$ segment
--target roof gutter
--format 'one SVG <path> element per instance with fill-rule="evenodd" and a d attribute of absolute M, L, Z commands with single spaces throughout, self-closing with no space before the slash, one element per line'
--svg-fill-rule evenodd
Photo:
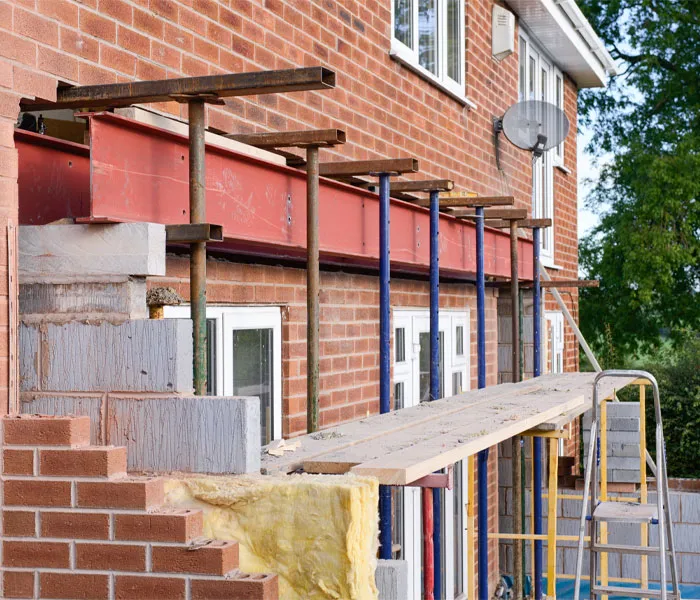
<path fill-rule="evenodd" d="M 554 0 L 556 5 L 558 5 L 571 21 L 575 29 L 586 43 L 593 54 L 600 62 L 607 76 L 613 76 L 618 73 L 617 68 L 612 57 L 601 41 L 599 37 L 574 0 Z"/>

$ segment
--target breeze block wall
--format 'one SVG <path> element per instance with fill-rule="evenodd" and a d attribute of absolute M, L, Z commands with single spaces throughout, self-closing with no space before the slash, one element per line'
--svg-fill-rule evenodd
<path fill-rule="evenodd" d="M 164 479 L 156 477 L 129 477 L 126 472 L 126 447 L 90 445 L 90 419 L 86 417 L 23 416 L 5 416 L 2 421 L 2 588 L 0 596 L 4 598 L 191 600 L 276 600 L 278 596 L 277 576 L 273 574 L 248 574 L 238 571 L 239 545 L 234 541 L 215 541 L 202 537 L 203 516 L 200 510 L 175 510 L 164 507 Z"/>

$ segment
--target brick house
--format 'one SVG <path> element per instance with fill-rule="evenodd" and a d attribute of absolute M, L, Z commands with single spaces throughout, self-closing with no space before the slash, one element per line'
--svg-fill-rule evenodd
<path fill-rule="evenodd" d="M 409 156 L 419 159 L 421 178 L 453 178 L 456 188 L 485 196 L 510 195 L 533 216 L 554 219 L 543 237 L 541 255 L 548 269 L 563 279 L 577 277 L 577 163 L 576 112 L 578 88 L 602 86 L 615 65 L 573 1 L 515 0 L 502 5 L 514 14 L 513 51 L 499 60 L 493 57 L 492 37 L 495 3 L 491 0 L 299 1 L 281 0 L 0 0 L 0 196 L 3 208 L 2 237 L 16 224 L 37 223 L 23 217 L 22 177 L 33 177 L 16 146 L 15 128 L 22 100 L 55 100 L 57 85 L 84 85 L 323 65 L 337 72 L 334 90 L 227 99 L 225 106 L 208 106 L 207 122 L 212 134 L 332 128 L 347 130 L 348 143 L 324 151 L 324 160 L 353 160 Z M 306 431 L 306 357 L 305 262 L 288 244 L 275 240 L 209 252 L 208 279 L 212 395 L 258 395 L 261 399 L 263 441 L 298 436 Z M 320 426 L 326 427 L 379 412 L 379 320 L 376 254 L 344 253 L 322 234 Z M 429 291 L 424 253 L 413 260 L 398 258 L 391 288 L 394 408 L 411 406 L 425 397 Z M 476 302 L 473 268 L 466 262 L 449 264 L 441 288 L 442 390 L 445 397 L 476 386 Z M 502 172 L 496 167 L 492 120 L 521 99 L 544 99 L 564 109 L 572 126 L 566 141 L 532 166 L 530 154 L 501 142 Z M 3 412 L 16 412 L 25 397 L 18 391 L 12 345 L 16 343 L 17 262 L 4 251 L 2 299 Z M 487 384 L 509 381 L 508 343 L 499 332 L 499 317 L 507 316 L 508 303 L 493 286 L 487 293 Z M 545 304 L 548 370 L 566 372 L 578 369 L 578 343 L 550 297 Z M 190 296 L 187 257 L 172 246 L 165 276 L 149 276 L 148 286 L 170 285 L 186 299 Z M 414 498 L 408 493 L 401 501 L 407 516 L 397 527 L 400 558 L 418 561 Z M 465 560 L 464 541 L 453 535 L 453 547 L 446 550 L 445 587 L 449 597 L 460 597 L 466 590 L 458 565 Z M 83 120 L 45 110 L 49 135 L 79 142 L 85 127 Z M 494 280 L 508 277 L 510 257 L 498 252 L 507 235 L 493 231 L 488 273 Z M 186 105 L 164 103 L 149 106 L 149 111 L 186 122 Z M 497 452 L 491 455 L 490 504 L 498 504 Z M 463 222 L 459 251 L 467 257 L 473 227 Z M 411 596 L 419 597 L 420 569 L 414 569 Z M 565 296 L 569 310 L 577 316 L 576 290 Z M 419 236 L 393 232 L 399 243 L 415 243 Z M 186 308 L 167 308 L 166 317 L 187 317 Z M 460 527 L 450 514 L 445 514 L 445 529 Z M 490 567 L 493 582 L 497 581 L 499 567 L 495 560 Z M 257 213 L 251 209 L 248 220 L 255 229 Z M 450 493 L 449 506 L 458 506 L 458 496 Z M 561 451 L 574 455 L 576 441 Z M 360 228 L 359 217 L 344 226 Z M 492 510 L 494 530 L 499 511 Z"/>

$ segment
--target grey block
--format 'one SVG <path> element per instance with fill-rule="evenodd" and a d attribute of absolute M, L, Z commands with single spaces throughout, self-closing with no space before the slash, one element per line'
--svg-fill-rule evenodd
<path fill-rule="evenodd" d="M 408 596 L 408 563 L 403 560 L 387 560 L 381 559 L 377 561 L 377 567 L 375 573 L 375 580 L 378 590 L 378 596 L 379 600 L 405 600 Z"/>
<path fill-rule="evenodd" d="M 639 483 L 641 480 L 641 475 L 639 470 L 627 469 L 620 469 L 615 468 L 611 469 L 608 469 L 608 481 L 618 483 Z"/>
<path fill-rule="evenodd" d="M 181 471 L 201 473 L 229 473 L 233 474 L 256 473 L 260 472 L 260 403 L 258 397 L 217 397 L 193 396 L 136 398 L 109 395 L 107 410 L 107 440 L 109 444 L 127 446 L 129 470 L 162 472 L 167 471 Z"/>
<path fill-rule="evenodd" d="M 52 281 L 22 282 L 19 287 L 19 312 L 22 321 L 30 323 L 39 322 L 67 322 L 73 320 L 107 320 L 113 323 L 130 319 L 144 319 L 148 317 L 146 302 L 146 277 L 124 276 L 102 276 L 98 278 L 66 278 L 62 282 Z"/>
<path fill-rule="evenodd" d="M 167 392 L 191 393 L 193 386 L 192 363 L 192 322 L 188 319 L 173 319 L 151 320 L 132 320 L 116 325 L 105 322 L 96 325 L 74 322 L 62 325 L 46 324 L 39 329 L 40 335 L 39 360 L 34 361 L 37 373 L 25 372 L 21 375 L 30 383 L 38 376 L 40 389 L 46 391 Z M 24 365 L 31 366 L 31 356 L 19 361 Z M 32 353 L 29 345 L 26 352 Z"/>
<path fill-rule="evenodd" d="M 635 458 L 639 464 L 640 458 L 640 444 L 620 443 L 608 443 L 608 450 L 610 458 L 615 457 Z"/>
<path fill-rule="evenodd" d="M 38 378 L 40 354 L 39 353 L 39 330 L 33 327 L 29 327 L 20 322 L 18 329 L 18 345 L 19 383 L 20 391 L 31 391 L 39 389 L 39 376 Z"/>
<path fill-rule="evenodd" d="M 620 431 L 629 431 L 640 432 L 640 419 L 637 417 L 613 417 L 608 419 L 609 434 L 612 435 Z"/>
<path fill-rule="evenodd" d="M 612 469 L 635 470 L 639 471 L 640 463 L 639 457 L 628 457 L 610 456 L 610 454 L 607 458 L 607 467 Z"/>
<path fill-rule="evenodd" d="M 609 444 L 639 444 L 640 438 L 640 433 L 637 431 L 608 431 L 607 440 Z M 585 447 L 587 448 L 590 435 L 590 430 L 584 429 L 584 435 Z"/>
<path fill-rule="evenodd" d="M 123 223 L 113 224 L 19 226 L 19 278 L 43 276 L 48 278 L 67 275 L 73 276 L 100 275 L 165 275 L 165 225 L 152 223 Z"/>
<path fill-rule="evenodd" d="M 22 394 L 20 406 L 20 411 L 25 414 L 40 414 L 56 416 L 76 415 L 90 417 L 91 421 L 91 444 L 101 445 L 106 443 L 103 427 L 104 423 L 101 417 L 101 411 L 103 395 L 82 396 L 41 394 L 37 393 Z"/>

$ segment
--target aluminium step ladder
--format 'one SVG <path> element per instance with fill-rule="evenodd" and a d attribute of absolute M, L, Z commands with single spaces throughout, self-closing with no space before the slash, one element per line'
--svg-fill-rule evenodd
<path fill-rule="evenodd" d="M 642 598 L 659 598 L 663 600 L 681 600 L 672 525 L 670 514 L 669 494 L 666 467 L 666 455 L 663 434 L 658 383 L 649 372 L 633 370 L 609 370 L 598 373 L 593 383 L 591 431 L 585 476 L 582 509 L 579 532 L 574 599 L 579 600 L 581 584 L 586 522 L 589 522 L 590 580 L 590 600 L 595 600 L 602 595 L 617 595 Z M 643 504 L 635 502 L 603 502 L 598 499 L 598 474 L 601 448 L 600 443 L 598 412 L 598 382 L 605 377 L 633 377 L 649 380 L 653 389 L 656 423 L 656 449 L 657 453 L 656 504 Z M 603 552 L 639 555 L 655 555 L 659 557 L 660 571 L 660 589 L 598 585 L 599 554 Z M 645 523 L 658 526 L 658 546 L 617 545 L 599 542 L 600 523 Z M 673 591 L 667 591 L 666 562 L 669 558 Z"/>

